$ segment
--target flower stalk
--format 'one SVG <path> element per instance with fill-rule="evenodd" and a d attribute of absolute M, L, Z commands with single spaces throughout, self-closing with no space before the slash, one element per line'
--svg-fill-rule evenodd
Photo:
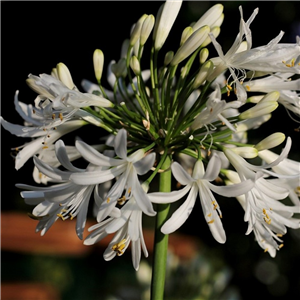
<path fill-rule="evenodd" d="M 151 300 L 157 300 L 164 299 L 164 293 L 166 270 L 168 247 L 168 235 L 161 232 L 161 228 L 167 219 L 170 207 L 170 204 L 164 204 L 162 205 L 157 205 L 157 212 L 154 235 L 154 245 L 152 277 L 151 288 Z M 171 157 L 167 155 L 162 167 L 163 172 L 159 174 L 159 192 L 171 192 L 171 171 L 170 167 L 171 163 Z"/>

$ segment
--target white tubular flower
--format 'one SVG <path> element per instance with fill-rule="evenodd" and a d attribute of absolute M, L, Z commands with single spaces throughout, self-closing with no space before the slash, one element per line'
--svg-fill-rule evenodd
<path fill-rule="evenodd" d="M 76 226 L 76 231 L 79 238 L 83 239 L 83 233 L 86 222 L 87 211 L 91 195 L 95 186 L 96 185 L 78 185 L 69 180 L 71 174 L 79 172 L 84 173 L 86 170 L 74 167 L 70 161 L 63 142 L 60 139 L 55 145 L 55 150 L 57 158 L 62 166 L 67 169 L 65 171 L 49 166 L 34 156 L 34 162 L 39 171 L 56 182 L 58 182 L 58 184 L 47 187 L 37 187 L 20 184 L 15 185 L 19 188 L 30 190 L 21 192 L 21 196 L 25 199 L 25 203 L 32 205 L 37 205 L 32 212 L 32 217 L 40 221 L 39 222 L 35 231 L 41 231 L 41 235 L 44 235 L 59 217 L 64 220 L 68 218 L 72 219 L 77 217 Z M 99 168 L 91 165 L 87 167 L 87 172 L 92 169 Z"/>
<path fill-rule="evenodd" d="M 158 13 L 157 19 L 156 17 L 157 22 L 155 25 L 153 34 L 154 46 L 156 50 L 160 50 L 165 42 L 173 25 L 178 14 L 182 4 L 182 0 L 167 0 L 162 6 Z"/>
<path fill-rule="evenodd" d="M 267 45 L 251 49 L 252 45 L 252 35 L 249 27 L 258 12 L 257 8 L 246 23 L 243 19 L 242 10 L 240 6 L 241 16 L 240 31 L 234 43 L 228 52 L 224 55 L 220 45 L 212 35 L 210 35 L 212 42 L 218 53 L 219 58 L 213 61 L 216 66 L 217 64 L 216 74 L 221 73 L 224 69 L 228 68 L 236 86 L 238 99 L 243 102 L 246 102 L 247 96 L 244 87 L 239 83 L 246 78 L 246 69 L 249 70 L 267 72 L 276 72 L 300 74 L 300 68 L 292 63 L 289 66 L 289 62 L 295 61 L 300 54 L 300 47 L 299 43 L 295 44 L 278 44 L 284 33 L 280 32 L 278 36 L 269 42 Z M 235 69 L 242 71 L 242 75 L 239 79 L 235 73 Z M 246 50 L 242 46 L 244 36 L 246 40 L 247 45 Z"/>
<path fill-rule="evenodd" d="M 138 175 L 144 175 L 150 170 L 154 163 L 155 159 L 155 153 L 146 154 L 142 148 L 138 150 L 129 156 L 127 156 L 127 131 L 124 129 L 120 129 L 114 140 L 114 149 L 119 159 L 108 157 L 96 151 L 90 146 L 83 142 L 77 141 L 76 146 L 78 150 L 85 159 L 96 166 L 112 167 L 106 170 L 94 171 L 82 173 L 73 173 L 70 178 L 75 184 L 82 185 L 92 185 L 99 184 L 118 177 L 117 180 L 107 194 L 106 199 L 100 206 L 96 221 L 100 222 L 106 218 L 114 208 L 123 193 L 124 189 L 126 189 L 125 196 L 127 199 L 130 195 L 134 196 L 141 210 L 146 214 L 152 216 L 156 214 L 148 197 L 142 188 L 138 179 Z"/>
<path fill-rule="evenodd" d="M 273 183 L 279 186 L 286 188 L 289 192 L 289 197 L 295 206 L 300 206 L 299 196 L 300 198 L 300 163 L 291 159 L 285 158 L 278 164 L 272 167 L 272 172 L 267 172 L 272 176 L 277 178 L 275 179 L 270 179 Z M 259 151 L 258 155 L 264 162 L 268 164 L 273 161 L 278 159 L 279 155 L 269 150 L 262 150 L 264 151 Z M 298 212 L 300 213 L 300 208 Z"/>
<path fill-rule="evenodd" d="M 248 222 L 248 229 L 246 233 L 247 235 L 253 231 L 260 246 L 274 258 L 276 254 L 276 250 L 279 250 L 284 244 L 278 245 L 276 240 L 282 242 L 279 238 L 287 232 L 286 226 L 295 229 L 300 228 L 300 220 L 292 218 L 293 214 L 297 212 L 300 212 L 299 207 L 291 206 L 287 206 L 278 201 L 285 198 L 288 194 L 288 191 L 284 188 L 273 183 L 269 180 L 264 179 L 258 172 L 255 176 L 255 187 L 245 195 L 241 195 L 236 197 L 244 209 L 245 211 L 245 221 Z M 229 171 L 224 173 L 229 179 L 231 183 L 236 183 L 240 182 L 240 178 L 235 171 Z"/>
<path fill-rule="evenodd" d="M 82 120 L 71 120 L 63 124 L 56 128 L 45 130 L 37 128 L 22 126 L 10 123 L 6 121 L 0 116 L 1 125 L 12 134 L 17 135 L 15 136 L 34 138 L 31 142 L 26 143 L 22 146 L 18 148 L 23 150 L 19 151 L 15 159 L 15 167 L 18 171 L 27 161 L 29 159 L 35 155 L 42 155 L 43 151 L 48 149 L 54 142 L 66 134 L 75 130 L 88 123 Z"/>
<path fill-rule="evenodd" d="M 226 237 L 221 220 L 222 216 L 221 211 L 215 198 L 212 192 L 228 197 L 234 197 L 245 193 L 253 187 L 253 183 L 249 180 L 233 186 L 217 186 L 210 183 L 210 182 L 217 178 L 221 167 L 221 159 L 215 154 L 213 154 L 209 162 L 205 172 L 203 163 L 200 159 L 195 164 L 192 176 L 189 175 L 182 167 L 179 163 L 175 162 L 171 164 L 172 173 L 180 184 L 187 186 L 180 190 L 167 193 L 157 192 L 159 193 L 150 193 L 149 196 L 150 200 L 155 203 L 171 203 L 180 199 L 189 192 L 188 196 L 184 203 L 176 210 L 168 221 L 163 225 L 161 230 L 165 234 L 171 233 L 178 229 L 188 218 L 194 206 L 198 193 L 199 196 L 203 212 L 205 219 L 214 238 L 220 243 L 225 243 Z"/>
<path fill-rule="evenodd" d="M 138 271 L 141 257 L 141 247 L 145 257 L 148 257 L 148 253 L 143 235 L 142 226 L 142 212 L 136 202 L 135 198 L 131 197 L 122 207 L 120 210 L 121 216 L 117 218 L 111 217 L 89 228 L 88 231 L 94 231 L 85 238 L 84 243 L 86 245 L 91 245 L 101 240 L 109 234 L 115 233 L 115 234 L 104 253 L 104 258 L 107 262 L 111 260 L 116 256 L 122 256 L 131 242 L 132 259 L 133 267 Z M 146 193 L 149 188 L 142 184 L 142 187 Z"/>
<path fill-rule="evenodd" d="M 92 94 L 79 92 L 76 88 L 72 89 L 68 88 L 63 82 L 50 75 L 46 74 L 42 74 L 38 77 L 30 74 L 28 77 L 27 82 L 30 87 L 39 94 L 37 101 L 43 101 L 48 98 L 52 103 L 54 109 L 66 110 L 77 109 L 84 107 L 91 106 L 108 107 L 112 107 L 113 104 L 108 100 L 100 96 Z"/>

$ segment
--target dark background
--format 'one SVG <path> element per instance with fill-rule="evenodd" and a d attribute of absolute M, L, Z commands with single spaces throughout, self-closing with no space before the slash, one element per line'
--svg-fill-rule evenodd
<path fill-rule="evenodd" d="M 20 90 L 19 100 L 26 103 L 32 103 L 36 95 L 25 83 L 28 74 L 50 73 L 57 63 L 62 62 L 68 66 L 76 85 L 80 90 L 80 82 L 84 78 L 95 82 L 92 57 L 94 51 L 97 47 L 103 51 L 105 58 L 104 70 L 111 59 L 118 60 L 120 56 L 120 48 L 124 39 L 129 37 L 131 27 L 143 13 L 156 15 L 159 7 L 163 2 L 157 1 L 30 1 L 1 1 L 1 116 L 13 123 L 21 124 L 22 120 L 15 111 L 13 102 L 15 91 Z M 243 220 L 243 211 L 235 201 L 220 199 L 223 215 L 228 217 L 222 219 L 228 238 L 226 245 L 219 245 L 212 238 L 204 221 L 198 203 L 189 219 L 179 231 L 198 240 L 226 266 L 231 270 L 231 278 L 228 284 L 236 289 L 239 299 L 248 300 L 258 296 L 267 299 L 286 299 L 300 296 L 299 256 L 300 244 L 299 230 L 289 230 L 284 239 L 286 245 L 273 260 L 256 244 L 253 234 L 245 237 L 246 225 Z M 130 268 L 129 275 L 135 277 L 135 271 L 131 268 L 130 255 L 125 255 L 116 262 L 103 263 L 102 255 L 75 259 L 63 259 L 48 257 L 38 258 L 20 253 L 11 253 L 4 251 L 2 255 L 2 281 L 18 279 L 31 280 L 30 275 L 24 271 L 35 263 L 50 262 L 68 265 L 70 279 L 61 290 L 63 299 L 106 299 L 96 290 L 100 280 L 105 282 L 106 274 L 118 273 L 118 267 Z M 224 6 L 225 18 L 220 35 L 217 39 L 225 51 L 229 49 L 238 32 L 240 16 L 238 6 L 243 5 L 245 21 L 249 17 L 255 8 L 259 6 L 259 13 L 251 26 L 253 37 L 253 47 L 265 45 L 282 30 L 286 33 L 281 42 L 294 44 L 296 35 L 300 35 L 300 2 L 284 2 L 228 1 L 221 2 Z M 1 211 L 15 211 L 30 212 L 32 208 L 25 205 L 14 186 L 17 182 L 32 183 L 30 176 L 32 169 L 31 160 L 19 171 L 14 170 L 14 161 L 10 155 L 12 147 L 23 145 L 24 141 L 1 129 L 1 194 Z M 218 2 L 192 1 L 184 1 L 181 10 L 162 52 L 177 49 L 180 39 L 182 30 L 192 22 L 196 21 L 207 9 Z M 272 120 L 258 131 L 249 135 L 252 139 L 259 140 L 276 131 L 281 131 L 293 138 L 291 157 L 299 161 L 299 134 L 294 130 L 298 125 L 289 118 L 283 107 L 279 107 L 273 114 Z M 271 280 L 269 275 L 275 270 L 279 275 Z M 47 280 L 51 282 L 51 276 L 46 279 L 41 275 L 40 281 Z M 60 288 L 60 283 L 53 280 L 52 284 Z M 213 46 L 208 46 L 213 56 L 214 51 Z M 18 268 L 18 277 L 15 276 L 14 268 Z M 95 138 L 85 135 L 86 140 Z M 117 275 L 114 284 L 118 285 Z M 108 87 L 104 79 L 103 85 Z M 214 257 L 209 258 L 214 261 Z"/>

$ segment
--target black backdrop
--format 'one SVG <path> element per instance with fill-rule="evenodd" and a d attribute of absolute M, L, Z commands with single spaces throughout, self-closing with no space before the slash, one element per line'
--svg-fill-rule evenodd
<path fill-rule="evenodd" d="M 50 73 L 52 68 L 59 62 L 65 63 L 71 72 L 75 83 L 80 89 L 80 81 L 85 78 L 95 82 L 92 59 L 93 52 L 97 47 L 105 53 L 105 69 L 111 59 L 119 59 L 122 41 L 129 37 L 130 27 L 144 13 L 156 15 L 158 8 L 163 2 L 157 1 L 18 1 L 1 1 L 1 115 L 8 121 L 20 124 L 22 121 L 14 109 L 13 101 L 15 91 L 20 90 L 19 100 L 30 104 L 36 96 L 25 83 L 28 74 Z M 194 214 L 182 228 L 182 232 L 198 237 L 210 247 L 218 248 L 233 271 L 232 283 L 239 288 L 242 299 L 254 299 L 260 289 L 259 295 L 268 299 L 284 299 L 300 295 L 299 262 L 299 239 L 289 233 L 285 239 L 285 249 L 279 252 L 275 260 L 280 268 L 288 287 L 283 295 L 270 292 L 272 287 L 265 285 L 255 277 L 254 270 L 255 262 L 266 256 L 254 241 L 252 235 L 245 237 L 246 224 L 243 223 L 243 213 L 238 205 L 223 203 L 222 212 L 230 216 L 223 223 L 229 239 L 226 245 L 217 245 L 212 239 L 203 222 Z M 286 32 L 281 42 L 295 42 L 295 34 L 300 35 L 300 2 L 283 2 L 227 1 L 221 2 L 224 6 L 225 18 L 218 40 L 224 49 L 228 49 L 233 41 L 238 31 L 240 15 L 238 9 L 239 4 L 243 6 L 245 19 L 251 14 L 254 8 L 259 7 L 259 14 L 251 25 L 254 47 L 266 44 L 282 30 Z M 23 204 L 14 186 L 15 182 L 32 183 L 28 172 L 32 171 L 32 163 L 28 162 L 19 172 L 14 169 L 14 162 L 10 155 L 12 147 L 22 145 L 24 141 L 11 135 L 1 128 L 1 144 L 2 210 L 21 210 L 27 212 L 31 210 Z M 192 22 L 197 20 L 206 9 L 218 2 L 185 1 L 169 38 L 163 49 L 167 50 L 176 49 L 179 42 L 182 30 Z M 281 131 L 293 138 L 292 156 L 299 161 L 299 134 L 293 130 L 298 126 L 287 115 L 285 110 L 281 108 L 274 112 L 271 125 L 265 126 L 256 134 L 255 138 L 265 137 L 274 131 Z M 2 260 L 12 256 L 3 253 Z M 244 243 L 248 244 L 246 248 L 240 246 Z M 7 273 L 8 269 L 3 269 L 2 274 Z M 85 135 L 86 139 L 93 138 Z M 247 249 L 240 252 L 240 248 Z"/>

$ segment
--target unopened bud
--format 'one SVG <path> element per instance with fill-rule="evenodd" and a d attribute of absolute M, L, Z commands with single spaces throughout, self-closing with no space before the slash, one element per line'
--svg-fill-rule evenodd
<path fill-rule="evenodd" d="M 57 71 L 57 73 L 60 81 L 62 81 L 69 89 L 73 89 L 75 85 L 74 84 L 70 73 L 69 70 L 65 64 L 61 63 L 60 63 L 56 65 Z"/>
<path fill-rule="evenodd" d="M 155 20 L 155 19 L 153 15 L 148 15 L 144 21 L 142 25 L 140 37 L 140 45 L 143 46 L 146 42 L 154 26 Z"/>
<path fill-rule="evenodd" d="M 185 43 L 185 42 L 192 34 L 194 32 L 192 27 L 186 27 L 183 31 L 181 37 L 180 46 Z"/>
<path fill-rule="evenodd" d="M 104 58 L 103 52 L 99 49 L 96 49 L 94 52 L 93 57 L 93 61 L 95 76 L 98 82 L 99 83 L 100 83 L 102 75 L 103 70 Z"/>
<path fill-rule="evenodd" d="M 182 4 L 182 0 L 174 0 L 172 1 L 166 1 L 160 8 L 158 12 L 156 20 L 157 20 L 153 33 L 154 44 L 155 50 L 160 50 L 167 38 L 176 18 L 178 14 Z"/>
<path fill-rule="evenodd" d="M 207 25 L 208 26 L 217 26 L 216 23 L 221 21 L 220 20 L 219 21 L 220 17 L 222 22 L 223 7 L 224 8 L 222 4 L 216 4 L 206 11 L 200 19 L 193 25 L 193 29 L 196 30 L 203 26 Z"/>
<path fill-rule="evenodd" d="M 239 118 L 242 120 L 245 119 L 249 119 L 265 115 L 270 113 L 275 110 L 278 106 L 279 105 L 277 101 L 279 98 L 280 94 L 278 91 L 274 91 L 269 93 L 264 96 L 260 102 L 253 107 L 247 110 L 240 114 Z"/>
<path fill-rule="evenodd" d="M 138 21 L 135 25 L 132 31 L 130 39 L 130 45 L 131 47 L 134 46 L 134 45 L 140 37 L 141 31 L 142 26 L 144 22 L 148 15 L 146 14 L 144 14 Z"/>
<path fill-rule="evenodd" d="M 186 41 L 178 50 L 174 56 L 170 64 L 172 66 L 174 66 L 178 64 L 186 58 L 192 53 L 199 47 L 200 47 L 207 37 L 209 32 L 210 32 L 210 28 L 207 26 L 203 26 L 193 33 Z"/>
<path fill-rule="evenodd" d="M 237 147 L 233 148 L 229 148 L 237 154 L 244 158 L 248 158 L 248 159 L 257 157 L 258 153 L 258 150 L 256 148 L 252 147 Z"/>
<path fill-rule="evenodd" d="M 220 27 L 213 27 L 210 32 L 216 39 L 220 33 Z M 204 42 L 203 41 L 202 47 L 205 47 L 211 43 L 211 39 L 208 35 L 207 37 Z"/>
<path fill-rule="evenodd" d="M 172 51 L 170 51 L 166 53 L 164 61 L 164 65 L 167 66 L 172 60 L 174 56 L 174 52 Z"/>
<path fill-rule="evenodd" d="M 256 145 L 255 144 L 255 148 L 259 151 L 270 149 L 275 147 L 279 145 L 285 140 L 285 136 L 284 134 L 280 132 L 277 132 L 270 135 L 266 138 L 261 141 Z"/>
<path fill-rule="evenodd" d="M 140 64 L 136 56 L 132 56 L 130 60 L 130 66 L 133 71 L 135 74 L 136 75 L 140 75 L 141 71 L 140 68 Z"/>
<path fill-rule="evenodd" d="M 203 48 L 203 50 L 202 48 L 199 54 L 199 60 L 200 64 L 203 64 L 207 59 L 209 55 L 209 50 L 207 48 Z"/>
<path fill-rule="evenodd" d="M 202 85 L 207 78 L 208 73 L 213 69 L 213 63 L 209 60 L 201 66 L 200 70 L 197 75 L 194 81 L 193 85 L 193 89 L 197 89 L 200 85 Z"/>
<path fill-rule="evenodd" d="M 126 60 L 125 58 L 121 58 L 118 62 L 111 65 L 111 70 L 117 78 L 122 77 L 126 77 L 127 73 Z"/>

